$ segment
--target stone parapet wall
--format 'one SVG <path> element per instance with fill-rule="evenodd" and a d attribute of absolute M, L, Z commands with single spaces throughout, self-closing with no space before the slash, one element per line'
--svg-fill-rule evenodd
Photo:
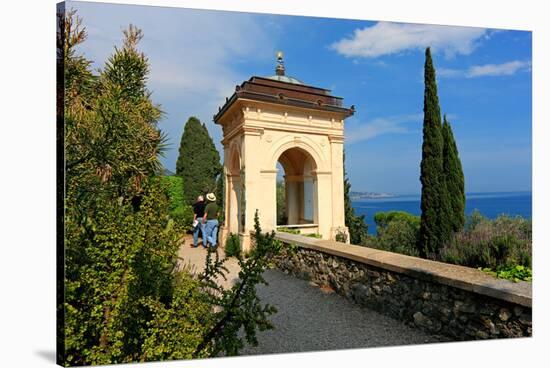
<path fill-rule="evenodd" d="M 297 235 L 278 233 L 276 237 L 287 245 L 282 254 L 275 259 L 275 265 L 283 271 L 322 286 L 328 286 L 347 299 L 420 328 L 431 334 L 443 335 L 454 340 L 465 340 L 510 337 L 524 337 L 532 335 L 532 307 L 531 284 L 524 282 L 515 283 L 505 280 L 500 280 L 475 269 L 416 258 L 369 248 L 309 238 Z"/>

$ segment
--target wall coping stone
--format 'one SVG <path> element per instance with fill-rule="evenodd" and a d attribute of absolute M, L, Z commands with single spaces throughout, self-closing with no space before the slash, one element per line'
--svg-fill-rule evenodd
<path fill-rule="evenodd" d="M 473 268 L 429 260 L 376 249 L 333 241 L 311 238 L 299 235 L 280 232 L 276 232 L 276 239 L 286 243 L 293 243 L 300 247 L 321 252 L 394 272 L 411 276 L 411 277 L 438 283 L 513 303 L 526 307 L 532 308 L 532 286 L 530 282 L 521 281 L 516 283 L 503 279 L 499 279 Z"/>

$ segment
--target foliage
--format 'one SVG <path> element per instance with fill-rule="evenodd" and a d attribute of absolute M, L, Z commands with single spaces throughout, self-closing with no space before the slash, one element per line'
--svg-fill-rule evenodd
<path fill-rule="evenodd" d="M 207 331 L 207 327 L 213 323 L 212 319 L 211 306 L 204 297 L 201 288 L 200 282 L 184 272 L 175 273 L 173 292 L 169 303 L 163 303 L 153 299 L 148 299 L 145 303 L 151 313 L 151 318 L 147 325 L 147 329 L 143 345 L 143 361 L 154 361 L 174 359 L 186 359 L 208 357 L 208 352 L 204 351 L 199 354 L 195 354 L 196 349 Z"/>
<path fill-rule="evenodd" d="M 302 235 L 308 237 L 317 238 L 319 239 L 323 237 L 320 234 L 316 233 L 301 234 L 301 231 L 298 229 L 283 227 L 279 227 L 278 226 L 277 231 L 291 234 L 298 235 Z"/>
<path fill-rule="evenodd" d="M 493 270 L 509 269 L 518 265 L 527 267 L 531 267 L 532 257 L 532 226 L 531 221 L 520 217 L 510 217 L 503 214 L 494 220 L 487 219 L 476 211 L 467 219 L 465 229 L 454 235 L 451 240 L 442 250 L 440 257 L 442 261 L 478 268 L 489 268 Z"/>
<path fill-rule="evenodd" d="M 64 303 L 57 307 L 63 310 L 64 329 L 59 337 L 64 348 L 58 362 L 64 365 L 83 365 L 108 364 L 167 359 L 204 357 L 219 353 L 236 354 L 243 343 L 237 331 L 244 326 L 247 341 L 255 343 L 255 330 L 269 328 L 267 316 L 275 310 L 269 306 L 261 306 L 255 292 L 255 284 L 263 281 L 261 274 L 270 258 L 280 248 L 271 235 L 262 235 L 258 226 L 255 237 L 257 248 L 246 262 L 241 261 L 240 280 L 232 290 L 222 292 L 211 276 L 223 273 L 223 263 L 208 260 L 207 271 L 200 281 L 177 269 L 177 256 L 180 235 L 169 212 L 179 208 L 169 201 L 170 188 L 157 175 L 161 168 L 158 158 L 164 146 L 164 140 L 157 126 L 161 111 L 150 99 L 150 93 L 145 87 L 148 71 L 148 62 L 144 55 L 136 50 L 143 33 L 131 25 L 126 31 L 122 48 L 117 48 L 97 77 L 90 71 L 90 62 L 75 53 L 75 47 L 86 39 L 84 29 L 78 29 L 80 21 L 74 12 L 59 13 L 60 32 L 58 47 L 59 62 L 69 66 L 69 72 L 65 74 L 64 117 L 66 165 L 64 235 Z"/>
<path fill-rule="evenodd" d="M 225 219 L 225 214 L 224 207 L 225 203 L 224 198 L 225 198 L 224 179 L 223 170 L 222 168 L 220 169 L 221 173 L 216 180 L 216 188 L 215 192 L 216 198 L 216 202 L 218 206 L 219 210 L 219 213 L 218 218 L 220 222 L 220 224 L 224 223 Z"/>
<path fill-rule="evenodd" d="M 481 270 L 498 278 L 506 279 L 514 282 L 525 281 L 532 281 L 532 272 L 531 268 L 520 265 L 515 265 L 517 266 L 502 267 L 494 271 L 489 268 L 478 268 Z"/>
<path fill-rule="evenodd" d="M 162 176 L 161 180 L 165 186 L 168 194 L 169 202 L 169 211 L 170 217 L 174 220 L 175 224 L 179 227 L 179 231 L 186 232 L 192 229 L 193 215 L 193 210 L 191 206 L 186 203 L 184 196 L 183 179 L 178 176 Z"/>
<path fill-rule="evenodd" d="M 65 281 L 65 355 L 59 362 L 66 365 L 103 364 L 142 360 L 141 347 L 146 335 L 149 312 L 145 304 L 146 300 L 167 301 L 172 289 L 171 273 L 176 264 L 177 234 L 172 230 L 167 212 L 168 204 L 166 194 L 158 181 L 150 180 L 161 167 L 157 157 L 164 147 L 164 139 L 156 125 L 162 111 L 149 99 L 150 94 L 145 87 L 148 70 L 147 58 L 135 48 L 142 36 L 141 30 L 131 26 L 124 31 L 123 48 L 116 48 L 97 77 L 92 74 L 89 62 L 75 53 L 75 47 L 86 39 L 84 29 L 69 29 L 81 23 L 73 11 L 58 16 L 66 35 L 75 35 L 75 37 L 59 37 L 58 52 L 69 69 L 65 76 L 65 97 L 64 114 L 66 174 L 65 191 Z"/>
<path fill-rule="evenodd" d="M 417 246 L 419 254 L 424 257 L 434 257 L 438 252 L 441 246 L 449 239 L 451 232 L 449 220 L 451 213 L 449 194 L 446 189 L 443 173 L 443 139 L 441 131 L 441 117 L 437 90 L 436 77 L 431 55 L 430 48 L 426 48 L 425 70 L 424 113 L 422 155 L 420 180 L 422 185 L 421 206 L 421 220 L 419 236 Z"/>
<path fill-rule="evenodd" d="M 374 218 L 377 225 L 377 237 L 368 241 L 368 246 L 393 252 L 414 256 L 418 256 L 418 250 L 416 246 L 420 227 L 420 218 L 409 213 L 401 211 L 390 211 L 388 212 L 380 212 L 376 213 Z"/>
<path fill-rule="evenodd" d="M 298 251 L 301 248 L 294 242 L 290 242 L 286 243 L 283 243 L 283 248 L 285 253 L 284 256 L 291 255 L 296 255 Z"/>
<path fill-rule="evenodd" d="M 349 231 L 350 243 L 360 245 L 364 244 L 368 236 L 368 226 L 365 221 L 365 215 L 357 216 L 353 207 L 350 196 L 351 184 L 348 179 L 345 167 L 345 152 L 344 155 L 344 201 L 345 223 Z M 345 238 L 344 242 L 347 242 L 347 235 L 344 234 Z M 344 239 L 341 235 L 339 239 Z"/>
<path fill-rule="evenodd" d="M 161 180 L 166 187 L 169 199 L 169 210 L 172 211 L 181 206 L 185 203 L 183 192 L 183 181 L 181 177 L 176 176 L 172 175 L 173 176 L 162 176 Z"/>
<path fill-rule="evenodd" d="M 225 276 L 227 271 L 223 265 L 227 259 L 219 260 L 217 253 L 213 261 L 211 256 L 213 252 L 209 251 L 205 271 L 201 281 L 207 294 L 209 305 L 219 306 L 219 311 L 215 312 L 212 317 L 215 322 L 195 351 L 195 356 L 199 357 L 204 351 L 208 351 L 210 355 L 215 356 L 223 352 L 227 356 L 237 355 L 239 351 L 244 345 L 241 329 L 244 330 L 244 340 L 253 346 L 257 346 L 256 330 L 262 331 L 273 328 L 267 317 L 277 311 L 271 304 L 262 306 L 256 292 L 255 286 L 260 283 L 267 284 L 262 275 L 271 262 L 272 258 L 281 252 L 281 243 L 275 239 L 275 232 L 263 234 L 259 224 L 258 214 L 256 210 L 255 219 L 254 247 L 248 258 L 244 259 L 240 254 L 236 256 L 240 267 L 239 278 L 230 290 L 226 290 L 216 284 L 216 278 Z"/>
<path fill-rule="evenodd" d="M 193 219 L 194 215 L 192 207 L 188 205 L 183 205 L 178 207 L 169 213 L 170 217 L 178 228 L 179 234 L 190 231 L 193 227 Z"/>
<path fill-rule="evenodd" d="M 183 185 L 185 189 L 185 197 L 188 204 L 194 203 L 199 195 L 204 195 L 209 192 L 215 192 L 217 187 L 216 182 L 217 178 L 222 172 L 222 168 L 220 162 L 220 156 L 205 125 L 200 122 L 196 117 L 190 117 L 185 125 L 184 131 L 182 135 L 179 150 L 179 155 L 176 164 L 176 175 L 183 177 Z"/>
<path fill-rule="evenodd" d="M 285 189 L 285 185 L 284 181 L 277 181 L 276 186 L 276 192 L 277 214 L 277 225 L 282 225 L 288 223 L 288 216 L 286 212 L 286 202 L 285 200 L 286 196 Z"/>
<path fill-rule="evenodd" d="M 443 173 L 445 180 L 445 187 L 448 192 L 451 210 L 451 215 L 449 219 L 452 232 L 456 233 L 462 230 L 465 222 L 465 202 L 466 204 L 464 177 L 462 166 L 457 147 L 450 123 L 447 120 L 445 115 L 442 128 L 443 148 Z"/>
<path fill-rule="evenodd" d="M 279 227 L 278 226 L 277 231 L 292 234 L 297 235 L 301 234 L 300 230 L 298 229 L 289 228 L 285 227 Z"/>
<path fill-rule="evenodd" d="M 237 256 L 241 253 L 241 248 L 240 239 L 238 235 L 236 234 L 230 233 L 226 241 L 225 248 L 225 253 L 226 257 L 230 257 Z"/>
<path fill-rule="evenodd" d="M 335 240 L 338 242 L 340 242 L 347 243 L 348 237 L 347 233 L 340 228 L 338 228 L 335 236 Z"/>
<path fill-rule="evenodd" d="M 380 229 L 375 244 L 376 248 L 407 255 L 414 256 L 418 256 L 418 250 L 416 246 L 419 228 L 419 222 L 402 217 L 396 217 L 387 224 L 386 227 Z"/>
<path fill-rule="evenodd" d="M 375 214 L 374 219 L 377 226 L 377 232 L 379 235 L 384 232 L 384 231 L 393 220 L 402 220 L 407 223 L 413 228 L 419 231 L 420 225 L 420 217 L 411 214 L 403 211 L 390 211 L 386 212 L 379 212 Z"/>
<path fill-rule="evenodd" d="M 308 234 L 304 234 L 304 236 L 314 238 L 320 239 L 323 237 L 318 233 L 310 233 Z"/>

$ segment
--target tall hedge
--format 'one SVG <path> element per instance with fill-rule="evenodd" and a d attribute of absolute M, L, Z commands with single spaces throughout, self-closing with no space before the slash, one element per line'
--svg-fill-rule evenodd
<path fill-rule="evenodd" d="M 208 131 L 205 125 L 200 122 L 196 117 L 190 117 L 185 126 L 181 139 L 178 158 L 176 164 L 176 175 L 183 177 L 183 185 L 185 189 L 185 197 L 188 204 L 194 203 L 198 195 L 203 195 L 209 192 L 215 192 L 217 187 L 216 182 L 219 175 L 221 174 L 222 168 L 220 161 L 220 156 Z"/>

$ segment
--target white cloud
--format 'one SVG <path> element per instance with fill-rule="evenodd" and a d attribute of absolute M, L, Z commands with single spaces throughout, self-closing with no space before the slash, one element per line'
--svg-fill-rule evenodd
<path fill-rule="evenodd" d="M 501 64 L 489 64 L 471 67 L 468 71 L 466 75 L 470 78 L 485 76 L 493 76 L 512 75 L 521 70 L 528 69 L 530 68 L 531 64 L 530 62 L 522 61 L 514 61 Z"/>
<path fill-rule="evenodd" d="M 434 52 L 443 52 L 447 58 L 457 54 L 468 55 L 477 47 L 481 39 L 488 37 L 488 30 L 481 28 L 412 24 L 407 24 L 384 22 L 379 22 L 372 26 L 354 30 L 352 38 L 345 38 L 332 44 L 331 47 L 339 53 L 348 57 L 358 57 L 373 58 L 385 55 L 398 54 L 410 50 L 422 50 L 430 46 Z"/>
<path fill-rule="evenodd" d="M 422 122 L 423 116 L 422 114 L 412 114 L 410 115 L 404 115 L 381 118 L 376 118 L 368 122 L 364 123 L 352 120 L 346 125 L 346 142 L 351 144 L 371 139 L 377 136 L 388 134 L 401 134 L 410 132 L 410 129 L 404 125 L 413 122 Z"/>
<path fill-rule="evenodd" d="M 198 117 L 208 128 L 219 149 L 222 129 L 212 123 L 212 117 L 234 91 L 236 85 L 251 77 L 241 73 L 235 66 L 242 60 L 264 60 L 273 58 L 277 32 L 262 24 L 251 14 L 182 9 L 78 2 L 72 4 L 77 9 L 89 33 L 89 37 L 80 49 L 89 58 L 95 61 L 94 67 L 101 67 L 116 45 L 120 45 L 122 41 L 122 31 L 130 22 L 143 30 L 144 36 L 138 47 L 148 57 L 150 68 L 148 87 L 153 93 L 153 100 L 161 105 L 166 114 L 159 127 L 168 134 L 171 147 L 166 153 L 167 168 L 173 169 L 177 155 L 177 149 L 185 121 L 192 115 Z M 263 75 L 272 72 L 259 70 L 258 74 Z"/>
<path fill-rule="evenodd" d="M 489 64 L 472 66 L 466 70 L 455 69 L 439 68 L 437 74 L 442 77 L 449 78 L 458 78 L 462 77 L 469 78 L 474 78 L 490 76 L 506 76 L 513 75 L 520 71 L 530 70 L 531 66 L 531 62 L 527 61 L 519 61 L 518 60 L 499 64 Z"/>
<path fill-rule="evenodd" d="M 436 72 L 437 76 L 447 78 L 454 78 L 465 77 L 466 75 L 466 71 L 457 69 L 443 68 L 437 68 Z M 422 73 L 423 75 L 423 70 Z"/>

